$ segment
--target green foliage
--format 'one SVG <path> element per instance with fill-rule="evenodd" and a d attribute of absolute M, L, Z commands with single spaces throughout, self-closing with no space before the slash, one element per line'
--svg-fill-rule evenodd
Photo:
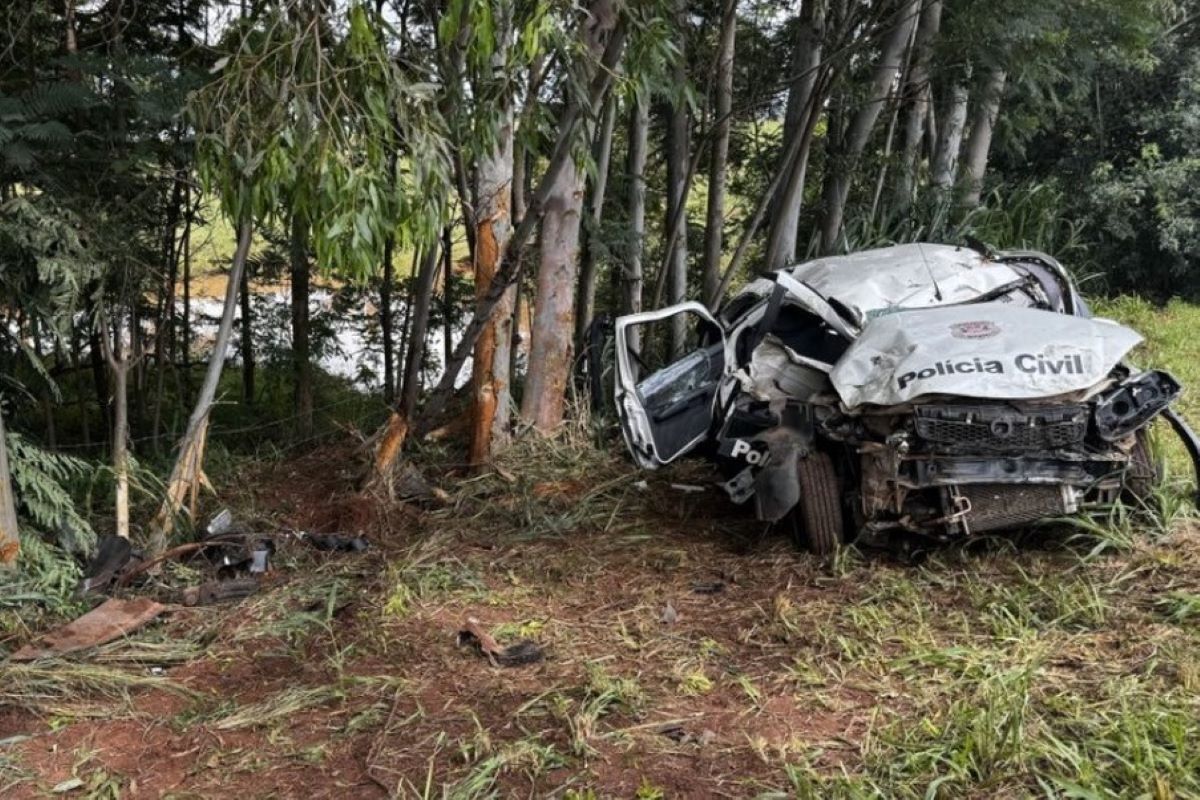
<path fill-rule="evenodd" d="M 198 129 L 198 167 L 205 185 L 220 198 L 224 213 L 233 221 L 252 218 L 269 224 L 300 215 L 311 224 L 313 245 L 319 265 L 360 280 L 377 270 L 386 240 L 394 234 L 401 244 L 434 242 L 444 217 L 450 182 L 449 156 L 433 83 L 405 71 L 388 51 L 382 35 L 388 26 L 364 4 L 354 3 L 346 11 L 346 35 L 340 39 L 326 27 L 328 21 L 276 9 L 236 26 L 228 37 L 227 51 L 214 68 L 220 75 L 191 97 L 190 110 Z"/>

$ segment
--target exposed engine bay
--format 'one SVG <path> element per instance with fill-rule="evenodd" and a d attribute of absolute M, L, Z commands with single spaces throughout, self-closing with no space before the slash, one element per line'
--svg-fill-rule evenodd
<path fill-rule="evenodd" d="M 943 540 L 1017 528 L 1148 494 L 1157 480 L 1146 427 L 1160 416 L 1182 437 L 1193 460 L 1200 466 L 1200 442 L 1171 407 L 1182 388 L 1166 371 L 1139 371 L 1125 361 L 1142 337 L 1123 325 L 1091 317 L 1067 273 L 1050 257 L 1034 253 L 990 254 L 940 245 L 906 245 L 801 264 L 754 282 L 714 317 L 695 303 L 617 320 L 617 401 L 629 449 L 640 466 L 653 468 L 693 450 L 709 455 L 726 475 L 724 488 L 734 502 L 751 504 L 760 519 L 791 525 L 798 539 L 822 553 L 847 540 L 883 543 L 895 537 L 915 535 Z M 630 327 L 665 320 L 681 313 L 699 316 L 701 332 L 695 348 L 643 378 L 642 355 L 630 349 Z"/>

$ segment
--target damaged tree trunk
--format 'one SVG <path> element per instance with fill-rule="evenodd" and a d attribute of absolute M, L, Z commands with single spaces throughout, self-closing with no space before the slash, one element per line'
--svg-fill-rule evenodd
<path fill-rule="evenodd" d="M 187 498 L 192 497 L 192 512 L 201 482 L 205 480 L 203 473 L 203 460 L 209 416 L 215 397 L 231 336 L 241 283 L 251 242 L 252 223 L 245 219 L 238 226 L 238 239 L 228 279 L 222 317 L 217 331 L 204 382 L 200 388 L 180 449 L 166 487 L 166 495 L 151 528 L 150 549 L 152 554 L 161 552 L 174 528 L 176 517 L 181 511 Z"/>
<path fill-rule="evenodd" d="M 14 491 L 10 471 L 7 447 L 7 437 L 2 413 L 0 413 L 0 568 L 15 564 L 19 551 L 19 534 Z"/>
<path fill-rule="evenodd" d="M 509 371 L 514 292 L 510 286 L 475 344 L 472 375 L 473 397 L 468 464 L 477 468 L 489 459 L 495 447 L 503 445 L 508 437 L 510 396 L 509 387 Z M 476 301 L 484 296 L 496 274 L 501 255 L 511 233 L 510 201 L 513 177 L 513 117 L 511 107 L 502 110 L 494 151 L 479 160 L 477 167 L 474 268 Z"/>

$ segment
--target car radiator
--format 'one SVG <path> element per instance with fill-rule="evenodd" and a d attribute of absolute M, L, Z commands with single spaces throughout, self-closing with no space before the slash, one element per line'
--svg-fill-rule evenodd
<path fill-rule="evenodd" d="M 1089 409 L 1082 405 L 1058 406 L 1026 412 L 1004 405 L 927 405 L 914 408 L 915 433 L 933 450 L 950 453 L 1009 452 L 1031 452 L 1063 449 L 1081 443 L 1088 432 Z"/>
<path fill-rule="evenodd" d="M 949 487 L 946 493 L 951 512 L 950 516 L 960 524 L 964 533 L 971 534 L 1021 527 L 1046 518 L 1073 514 L 1078 508 L 1076 490 L 1068 486 L 1052 485 L 977 484 L 966 486 Z"/>

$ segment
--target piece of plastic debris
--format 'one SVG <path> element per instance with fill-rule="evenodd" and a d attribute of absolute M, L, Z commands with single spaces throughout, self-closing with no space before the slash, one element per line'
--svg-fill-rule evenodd
<path fill-rule="evenodd" d="M 206 538 L 218 536 L 229 531 L 233 525 L 233 517 L 231 512 L 227 507 L 212 518 L 207 525 L 205 530 Z"/>
<path fill-rule="evenodd" d="M 705 491 L 705 487 L 696 485 L 675 483 L 671 483 L 669 488 L 685 493 L 701 493 Z"/>
<path fill-rule="evenodd" d="M 494 637 L 484 629 L 476 618 L 468 617 L 457 634 L 457 646 L 472 646 L 495 665 L 512 667 L 538 662 L 544 658 L 544 653 L 541 647 L 531 640 L 523 640 L 507 647 L 501 647 Z"/>
<path fill-rule="evenodd" d="M 648 489 L 648 482 L 645 480 L 638 480 L 631 485 L 635 488 L 641 491 L 644 491 Z"/>
<path fill-rule="evenodd" d="M 12 654 L 11 659 L 17 661 L 25 661 L 61 655 L 94 647 L 132 633 L 154 619 L 167 608 L 163 605 L 145 597 L 128 600 L 120 599 L 110 599 L 73 621 L 51 631 Z"/>
<path fill-rule="evenodd" d="M 135 553 L 129 540 L 119 536 L 108 534 L 101 537 L 98 543 L 95 555 L 88 564 L 80 581 L 75 590 L 75 596 L 80 597 L 90 594 L 100 594 L 122 573 L 134 558 Z"/>
<path fill-rule="evenodd" d="M 694 594 L 711 595 L 719 593 L 723 591 L 726 584 L 722 581 L 698 581 L 692 583 L 691 590 Z"/>
<path fill-rule="evenodd" d="M 670 625 L 676 623 L 679 618 L 679 614 L 669 600 L 660 615 L 660 622 Z"/>

